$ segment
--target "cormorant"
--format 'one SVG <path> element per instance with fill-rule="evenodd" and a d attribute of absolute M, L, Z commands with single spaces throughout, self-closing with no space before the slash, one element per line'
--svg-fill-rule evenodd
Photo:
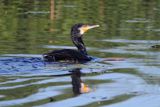
<path fill-rule="evenodd" d="M 70 61 L 79 62 L 81 63 L 86 62 L 92 60 L 92 57 L 88 56 L 86 48 L 82 38 L 84 33 L 90 29 L 97 27 L 99 27 L 99 25 L 82 24 L 75 24 L 71 29 L 71 39 L 73 43 L 77 48 L 79 50 L 66 49 L 58 50 L 54 50 L 50 52 L 43 54 L 43 57 L 45 61 L 50 62 L 65 61 Z"/>

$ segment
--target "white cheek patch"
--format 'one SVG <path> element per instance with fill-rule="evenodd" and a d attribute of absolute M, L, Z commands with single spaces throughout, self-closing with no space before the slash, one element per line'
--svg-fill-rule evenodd
<path fill-rule="evenodd" d="M 82 35 L 84 34 L 84 30 L 81 28 L 79 28 L 81 36 Z"/>

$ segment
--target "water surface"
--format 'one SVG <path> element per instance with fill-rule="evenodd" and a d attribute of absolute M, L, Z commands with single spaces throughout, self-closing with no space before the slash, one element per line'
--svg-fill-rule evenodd
<path fill-rule="evenodd" d="M 34 0 L 30 1 L 14 0 L 1 0 L 0 3 L 0 72 L 0 106 L 27 107 L 33 106 L 40 107 L 62 106 L 67 107 L 75 106 L 96 107 L 100 106 L 105 107 L 128 107 L 129 104 L 132 107 L 136 107 L 140 105 L 142 107 L 160 107 L 160 50 L 152 47 L 154 45 L 160 45 L 160 13 L 159 0 L 149 1 L 151 0 L 133 0 L 119 0 L 115 1 L 109 0 L 74 0 Z M 98 24 L 102 27 L 88 31 L 84 37 L 84 41 L 87 47 L 88 53 L 92 56 L 96 57 L 96 59 L 90 62 L 84 64 L 62 63 L 47 63 L 43 61 L 42 54 L 47 52 L 50 50 L 67 48 L 70 49 L 76 49 L 73 45 L 70 39 L 70 27 L 76 23 L 85 23 Z M 72 90 L 73 84 L 71 84 L 73 72 L 77 67 L 80 71 L 81 75 L 81 80 L 88 85 L 91 90 L 90 92 L 76 95 Z M 123 60 L 112 61 L 102 60 L 106 58 L 122 58 Z"/>

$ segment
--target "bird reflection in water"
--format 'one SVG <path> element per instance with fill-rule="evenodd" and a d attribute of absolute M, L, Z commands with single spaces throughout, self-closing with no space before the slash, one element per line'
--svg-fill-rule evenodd
<path fill-rule="evenodd" d="M 82 69 L 78 68 L 75 68 L 77 69 L 73 69 L 73 70 L 69 72 L 73 73 L 71 75 L 72 83 L 71 81 L 72 84 L 73 92 L 76 96 L 77 95 L 84 93 L 87 93 L 91 91 L 91 89 L 87 86 L 89 85 L 87 85 L 81 80 L 81 76 L 82 74 L 80 70 Z"/>
<path fill-rule="evenodd" d="M 73 94 L 76 96 L 80 94 L 87 93 L 92 91 L 91 88 L 88 88 L 90 87 L 81 80 L 81 76 L 82 74 L 80 70 L 82 69 L 80 68 L 76 68 L 68 72 L 72 73 L 68 75 L 72 76 L 71 77 L 72 81 L 71 82 L 72 86 Z M 48 98 L 50 99 L 50 102 L 55 101 L 57 100 L 53 97 Z M 56 75 L 59 76 L 65 76 L 63 75 Z"/>

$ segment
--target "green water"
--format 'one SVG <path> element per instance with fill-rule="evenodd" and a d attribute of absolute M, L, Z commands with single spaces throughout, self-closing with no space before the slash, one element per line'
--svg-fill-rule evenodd
<path fill-rule="evenodd" d="M 8 53 L 36 53 L 40 54 L 46 51 L 41 48 L 38 48 L 38 46 L 49 44 L 60 45 L 73 45 L 70 41 L 70 27 L 76 23 L 87 23 L 98 24 L 102 26 L 95 30 L 89 31 L 85 37 L 86 42 L 87 46 L 101 47 L 103 48 L 107 46 L 107 43 L 99 44 L 100 43 L 93 40 L 114 39 L 133 39 L 152 40 L 156 40 L 160 39 L 159 32 L 159 16 L 160 18 L 159 9 L 159 1 L 139 0 L 130 1 L 128 0 L 119 0 L 115 1 L 107 0 L 79 0 L 75 1 L 71 0 L 53 0 L 55 5 L 51 5 L 49 0 L 42 1 L 38 0 L 30 1 L 25 1 L 15 0 L 11 1 L 7 0 L 3 0 L 0 4 L 1 17 L 0 20 L 0 44 L 1 54 Z M 50 11 L 51 7 L 53 7 L 54 11 L 51 16 Z M 122 44 L 112 44 L 116 46 Z"/>
<path fill-rule="evenodd" d="M 160 107 L 160 95 L 159 97 L 160 89 L 160 49 L 153 49 L 151 46 L 160 44 L 160 0 L 81 0 L 1 0 L 0 3 L 0 79 L 0 106 L 28 107 L 33 106 L 65 106 L 63 107 L 80 106 L 95 107 L 99 106 L 116 107 L 128 107 L 128 105 L 135 107 L 141 105 L 141 107 Z M 32 58 L 36 57 L 41 58 L 41 55 L 51 50 L 65 48 L 72 48 L 74 47 L 70 39 L 70 27 L 77 23 L 99 24 L 101 27 L 88 31 L 83 38 L 88 51 L 89 55 L 101 58 L 108 58 L 112 57 L 126 59 L 122 61 L 107 61 L 91 62 L 84 64 L 59 64 L 51 64 L 46 66 L 41 62 L 30 62 L 24 61 L 14 58 Z M 75 68 L 81 68 L 81 70 L 84 74 L 81 78 L 92 90 L 91 92 L 75 96 L 72 91 L 71 79 L 69 71 Z"/>

